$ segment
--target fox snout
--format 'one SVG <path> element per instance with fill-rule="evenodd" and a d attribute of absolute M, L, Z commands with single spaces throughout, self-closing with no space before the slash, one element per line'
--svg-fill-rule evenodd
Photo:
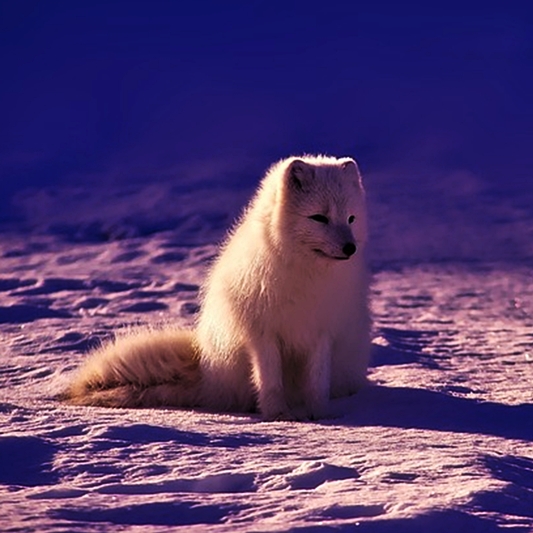
<path fill-rule="evenodd" d="M 320 218 L 307 217 L 315 221 L 320 223 L 320 225 L 311 225 L 309 234 L 312 238 L 311 242 L 313 251 L 319 255 L 330 259 L 341 260 L 348 260 L 357 252 L 358 248 L 355 237 L 350 227 L 344 224 L 333 224 L 324 216 L 325 222 Z"/>

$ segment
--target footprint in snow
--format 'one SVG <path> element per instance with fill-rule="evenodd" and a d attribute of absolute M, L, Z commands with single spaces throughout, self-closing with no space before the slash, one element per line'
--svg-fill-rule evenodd
<path fill-rule="evenodd" d="M 286 469 L 279 471 L 273 472 L 270 479 L 265 482 L 265 486 L 272 490 L 278 490 L 288 488 L 295 490 L 312 490 L 328 482 L 359 478 L 360 476 L 357 470 L 353 468 L 334 465 L 317 461 L 305 462 L 295 469 Z"/>

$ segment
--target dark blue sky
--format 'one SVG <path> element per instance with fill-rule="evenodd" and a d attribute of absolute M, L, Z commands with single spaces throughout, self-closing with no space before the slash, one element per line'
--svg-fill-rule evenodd
<path fill-rule="evenodd" d="M 468 2 L 425 7 L 401 2 L 299 2 L 255 1 L 209 2 L 147 1 L 18 1 L 0 3 L 0 191 L 4 195 L 23 186 L 68 182 L 113 174 L 143 178 L 191 161 L 217 158 L 257 162 L 259 170 L 275 158 L 306 150 L 356 155 L 363 167 L 377 169 L 396 165 L 406 169 L 429 165 L 470 170 L 493 183 L 527 185 L 533 169 L 533 24 L 527 10 L 502 2 L 498 9 Z"/>

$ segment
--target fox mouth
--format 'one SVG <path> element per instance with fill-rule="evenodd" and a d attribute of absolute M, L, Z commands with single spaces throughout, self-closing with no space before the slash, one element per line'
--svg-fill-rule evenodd
<path fill-rule="evenodd" d="M 343 261 L 349 260 L 351 256 L 332 256 L 317 248 L 316 248 L 312 250 L 320 256 L 325 258 L 334 260 Z"/>

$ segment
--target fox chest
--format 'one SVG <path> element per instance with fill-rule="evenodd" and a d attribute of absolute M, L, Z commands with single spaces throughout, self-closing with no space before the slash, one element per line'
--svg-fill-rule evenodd
<path fill-rule="evenodd" d="M 344 322 L 346 314 L 350 312 L 350 287 L 342 287 L 334 283 L 322 283 L 311 286 L 299 287 L 296 281 L 294 285 L 286 287 L 273 298 L 269 298 L 264 307 L 265 312 L 262 321 L 265 328 L 269 330 L 268 334 L 275 335 L 284 345 L 305 348 L 314 343 L 323 336 L 334 337 L 340 325 Z"/>

